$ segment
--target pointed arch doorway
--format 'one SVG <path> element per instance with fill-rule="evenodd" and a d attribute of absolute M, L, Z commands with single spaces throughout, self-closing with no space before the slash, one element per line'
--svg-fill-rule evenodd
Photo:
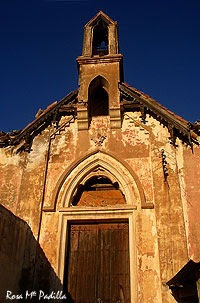
<path fill-rule="evenodd" d="M 77 295 L 82 296 L 82 294 L 76 294 L 76 283 L 77 277 L 81 277 L 84 282 L 92 277 L 85 277 L 85 272 L 92 272 L 88 269 L 82 269 L 81 272 L 77 271 L 82 266 L 78 262 L 83 262 L 83 257 L 74 260 L 74 256 L 79 254 L 79 250 L 75 252 L 71 254 L 70 250 L 80 241 L 86 245 L 80 251 L 88 257 L 87 246 L 89 243 L 90 235 L 95 234 L 95 238 L 93 252 L 93 259 L 97 255 L 101 256 L 102 252 L 98 252 L 97 247 L 101 247 L 103 240 L 98 240 L 106 237 L 101 233 L 105 233 L 112 242 L 106 246 L 112 246 L 111 250 L 122 250 L 119 245 L 117 249 L 112 243 L 123 243 L 120 237 L 117 241 L 112 240 L 112 234 L 115 239 L 122 232 L 112 231 L 115 229 L 121 229 L 122 225 L 127 226 L 122 237 L 126 243 L 122 247 L 128 247 L 128 261 L 129 267 L 125 269 L 123 275 L 129 272 L 129 286 L 123 286 L 120 280 L 115 279 L 111 270 L 109 279 L 118 285 L 116 288 L 116 293 L 113 299 L 119 302 L 126 302 L 137 303 L 137 260 L 136 237 L 136 214 L 137 206 L 145 202 L 142 190 L 139 183 L 136 175 L 131 171 L 127 165 L 119 161 L 116 157 L 101 150 L 102 151 L 95 151 L 77 161 L 63 174 L 58 183 L 58 190 L 55 196 L 56 205 L 59 215 L 59 235 L 60 241 L 57 267 L 58 269 L 58 275 L 64 286 L 64 291 L 68 290 L 74 300 L 70 302 L 112 302 L 111 298 L 107 299 L 104 294 L 97 292 L 104 287 L 97 283 L 111 284 L 105 281 L 104 273 L 100 276 L 101 271 L 97 265 L 97 270 L 93 271 L 93 298 L 79 301 Z M 117 264 L 122 264 L 125 259 L 121 251 L 120 262 L 118 262 L 112 258 L 110 259 Z M 107 262 L 102 262 L 102 257 L 98 257 L 94 264 L 103 264 Z M 110 264 L 108 268 L 117 268 L 117 265 Z M 86 289 L 86 286 L 82 284 L 77 289 Z M 77 275 L 75 276 L 70 279 L 70 275 Z M 85 267 L 88 268 L 86 259 Z M 119 277 L 121 272 L 116 273 Z M 111 255 L 116 253 L 110 251 Z M 83 228 L 86 232 L 81 232 Z M 112 288 L 109 293 L 113 292 Z M 72 263 L 74 267 L 70 267 Z M 72 283 L 68 281 L 71 279 Z"/>
<path fill-rule="evenodd" d="M 80 303 L 105 302 L 113 303 L 120 302 L 130 302 L 130 269 L 129 246 L 129 227 L 128 220 L 105 220 L 99 220 L 73 221 L 69 222 L 67 230 L 68 236 L 68 240 L 66 253 L 65 270 L 64 285 L 65 289 L 70 295 L 72 302 Z M 94 207 L 109 206 L 125 204 L 125 200 L 117 182 L 112 183 L 106 176 L 96 176 L 88 179 L 84 186 L 79 187 L 72 202 L 72 206 L 90 206 Z"/>

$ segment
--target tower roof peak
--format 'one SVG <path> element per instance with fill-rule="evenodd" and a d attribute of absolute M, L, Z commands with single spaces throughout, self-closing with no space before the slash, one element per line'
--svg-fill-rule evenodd
<path fill-rule="evenodd" d="M 108 24 L 115 24 L 113 25 L 117 24 L 117 22 L 113 20 L 106 14 L 102 11 L 100 10 L 85 26 L 85 27 L 88 26 L 92 26 L 101 18 Z"/>

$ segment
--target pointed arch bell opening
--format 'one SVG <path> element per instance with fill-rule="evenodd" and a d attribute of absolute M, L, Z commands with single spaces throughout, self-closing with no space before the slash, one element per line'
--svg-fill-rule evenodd
<path fill-rule="evenodd" d="M 92 52 L 92 56 L 97 55 L 101 56 L 109 54 L 108 53 L 108 24 L 101 18 L 99 18 L 93 29 L 93 33 Z"/>
<path fill-rule="evenodd" d="M 98 116 L 108 116 L 109 114 L 109 84 L 107 80 L 103 77 L 99 75 L 93 79 L 90 83 L 88 90 L 88 113 L 90 118 Z"/>

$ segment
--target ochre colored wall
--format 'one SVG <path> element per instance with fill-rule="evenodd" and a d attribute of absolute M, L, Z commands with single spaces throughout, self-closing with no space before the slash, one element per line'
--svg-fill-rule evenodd
<path fill-rule="evenodd" d="M 200 224 L 200 170 L 200 147 L 194 146 L 193 154 L 189 148 L 185 149 L 183 154 L 184 168 L 185 193 L 186 203 L 187 203 L 188 221 L 188 244 L 189 254 L 190 258 L 199 263 L 200 257 L 200 247 L 199 242 L 200 238 L 199 234 Z"/>
<path fill-rule="evenodd" d="M 143 207 L 138 201 L 130 203 L 136 203 L 135 218 L 135 235 L 137 255 L 135 262 L 138 282 L 138 303 L 151 303 L 156 302 L 170 303 L 174 301 L 164 284 L 191 258 L 194 257 L 199 260 L 198 234 L 199 224 L 198 199 L 200 191 L 200 151 L 199 147 L 195 147 L 193 154 L 191 148 L 183 146 L 182 142 L 177 139 L 178 147 L 174 148 L 170 143 L 168 130 L 152 117 L 147 116 L 147 121 L 145 125 L 141 122 L 140 113 L 128 112 L 124 117 L 121 129 L 110 129 L 109 117 L 93 118 L 89 130 L 78 131 L 77 120 L 71 123 L 49 140 L 51 133 L 55 132 L 53 126 L 49 127 L 34 139 L 31 152 L 18 154 L 10 148 L 0 149 L 0 194 L 1 203 L 20 219 L 24 220 L 31 228 L 35 241 L 39 238 L 39 243 L 59 281 L 58 263 L 60 256 L 60 241 L 66 231 L 61 229 L 61 217 L 65 210 L 61 210 L 61 206 L 58 202 L 55 208 L 51 208 L 57 200 L 56 194 L 62 186 L 61 181 L 66 172 L 71 168 L 73 178 L 73 168 L 78 160 L 95 150 L 103 151 L 115 156 L 132 170 L 139 180 L 144 193 L 147 204 L 153 204 L 154 208 Z M 169 177 L 164 181 L 161 153 L 162 148 L 165 152 Z M 66 116 L 60 120 L 60 125 L 68 120 Z"/>

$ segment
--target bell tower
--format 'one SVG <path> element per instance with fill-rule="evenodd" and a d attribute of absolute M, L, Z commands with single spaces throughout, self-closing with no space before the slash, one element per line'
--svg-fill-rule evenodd
<path fill-rule="evenodd" d="M 120 99 L 120 95 L 118 87 L 119 82 L 123 81 L 123 73 L 122 62 L 123 56 L 119 54 L 118 39 L 118 28 L 117 23 L 110 18 L 104 13 L 101 11 L 84 26 L 84 35 L 82 56 L 78 57 L 77 59 L 79 75 L 79 88 L 77 112 L 78 126 L 79 130 L 88 129 L 91 121 L 93 117 L 104 116 L 110 116 L 110 127 L 114 129 L 121 127 Z"/>

